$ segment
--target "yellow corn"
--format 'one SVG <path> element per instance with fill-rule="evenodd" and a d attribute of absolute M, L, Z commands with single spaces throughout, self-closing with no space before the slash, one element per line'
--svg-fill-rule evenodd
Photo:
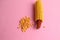
<path fill-rule="evenodd" d="M 41 0 L 37 0 L 35 4 L 35 21 L 39 20 L 43 21 L 43 12 L 44 14 L 43 9 L 42 1 Z"/>
<path fill-rule="evenodd" d="M 31 25 L 30 17 L 25 16 L 25 17 L 20 20 L 19 23 L 19 27 L 17 28 L 21 28 L 22 33 L 23 32 L 26 32 L 27 29 L 31 27 L 32 23 Z"/>

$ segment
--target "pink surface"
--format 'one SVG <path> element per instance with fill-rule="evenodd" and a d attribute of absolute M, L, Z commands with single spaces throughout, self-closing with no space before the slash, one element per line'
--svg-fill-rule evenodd
<path fill-rule="evenodd" d="M 44 8 L 44 18 L 45 18 L 44 22 L 39 30 L 35 30 L 33 27 L 27 30 L 27 32 L 21 32 L 21 30 L 17 29 L 19 21 L 19 19 L 25 16 L 28 16 L 32 18 L 33 20 L 33 16 L 32 13 L 33 15 L 33 10 L 32 6 L 35 1 L 36 0 L 0 0 L 0 40 L 60 40 L 60 0 L 43 0 Z M 43 26 L 46 26 L 46 28 L 43 28 Z"/>

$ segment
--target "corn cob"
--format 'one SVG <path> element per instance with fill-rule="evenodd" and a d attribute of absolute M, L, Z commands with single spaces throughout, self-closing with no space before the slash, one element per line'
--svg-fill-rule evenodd
<path fill-rule="evenodd" d="M 41 23 L 42 23 L 44 19 L 43 18 L 43 12 L 44 14 L 43 9 L 42 1 L 41 0 L 37 0 L 35 4 L 35 19 L 37 26 L 36 28 L 39 29 L 41 25 Z"/>

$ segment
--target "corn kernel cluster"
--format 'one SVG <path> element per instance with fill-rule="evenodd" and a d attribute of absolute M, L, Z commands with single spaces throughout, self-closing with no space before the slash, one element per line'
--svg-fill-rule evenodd
<path fill-rule="evenodd" d="M 20 27 L 22 32 L 26 32 L 26 30 L 32 26 L 30 19 L 31 18 L 26 16 L 22 18 L 19 22 L 19 29 Z"/>

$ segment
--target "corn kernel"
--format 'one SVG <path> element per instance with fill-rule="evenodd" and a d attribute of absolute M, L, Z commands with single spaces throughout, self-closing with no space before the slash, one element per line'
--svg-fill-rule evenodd
<path fill-rule="evenodd" d="M 22 32 L 26 32 L 27 29 L 31 27 L 32 24 L 29 17 L 26 16 L 20 20 L 19 23 L 19 29 L 20 27 Z"/>

